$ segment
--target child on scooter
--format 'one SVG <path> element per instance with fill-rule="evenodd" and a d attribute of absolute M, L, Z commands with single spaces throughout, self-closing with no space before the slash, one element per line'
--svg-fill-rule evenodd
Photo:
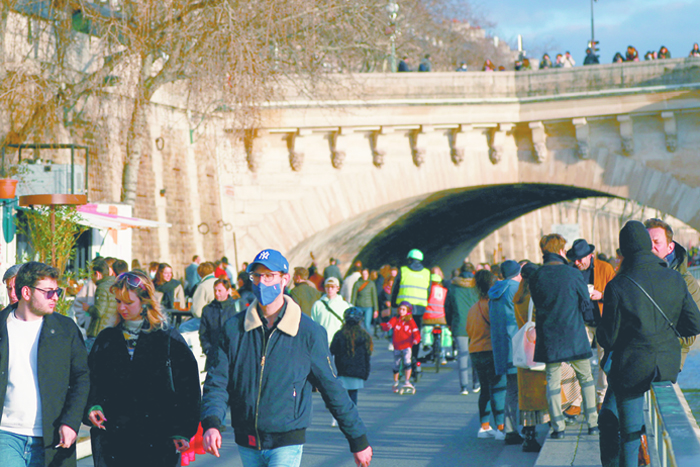
<path fill-rule="evenodd" d="M 393 369 L 394 377 L 393 391 L 399 392 L 399 373 L 402 361 L 405 375 L 405 382 L 403 387 L 411 390 L 415 389 L 410 381 L 411 374 L 412 354 L 412 346 L 420 343 L 421 339 L 419 330 L 415 322 L 412 317 L 412 306 L 408 301 L 404 301 L 399 304 L 398 311 L 398 315 L 391 318 L 388 323 L 381 323 L 383 331 L 393 330 L 392 342 L 394 347 L 394 365 Z"/>

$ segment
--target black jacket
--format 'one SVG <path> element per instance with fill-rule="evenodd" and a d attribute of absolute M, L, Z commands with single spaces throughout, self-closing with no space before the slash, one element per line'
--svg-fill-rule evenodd
<path fill-rule="evenodd" d="M 39 380 L 39 390 L 42 403 L 43 433 L 45 466 L 76 466 L 75 445 L 68 449 L 55 449 L 59 441 L 58 428 L 65 424 L 78 433 L 83 412 L 87 400 L 90 384 L 87 361 L 87 352 L 80 332 L 77 326 L 72 320 L 57 313 L 53 313 L 45 316 L 39 339 L 37 360 Z M 0 314 L 0 418 L 2 414 L 8 382 L 8 349 L 7 320 L 10 312 L 16 310 L 17 304 L 6 307 Z"/>
<path fill-rule="evenodd" d="M 370 361 L 371 353 L 369 350 L 369 344 L 370 336 L 365 332 L 358 332 L 355 342 L 354 350 L 354 354 L 351 354 L 351 342 L 341 329 L 334 336 L 330 346 L 330 352 L 335 358 L 335 362 L 338 375 L 357 378 L 364 380 L 368 379 L 370 372 Z"/>
<path fill-rule="evenodd" d="M 220 331 L 227 320 L 239 312 L 239 302 L 229 297 L 226 301 L 222 302 L 215 300 L 211 302 L 203 308 L 199 331 L 199 337 L 203 352 L 209 358 L 210 350 L 216 346 L 219 338 Z M 212 364 L 208 362 L 207 368 Z M 212 357 L 217 353 L 213 352 Z"/>
<path fill-rule="evenodd" d="M 569 266 L 564 258 L 555 254 L 545 254 L 544 265 L 536 270 L 530 278 L 530 288 L 532 300 L 537 311 L 536 330 L 535 361 L 547 363 L 567 362 L 590 358 L 592 354 L 583 318 L 583 313 L 592 309 L 587 287 L 579 270 Z"/>
<path fill-rule="evenodd" d="M 599 342 L 608 351 L 612 351 L 612 364 L 608 377 L 611 388 L 622 394 L 640 394 L 648 390 L 652 381 L 676 381 L 680 366 L 680 344 L 676 335 L 661 314 L 639 288 L 625 276 L 630 277 L 645 289 L 676 327 L 681 336 L 692 336 L 700 333 L 700 313 L 688 290 L 682 275 L 669 268 L 664 261 L 645 251 L 630 256 L 626 256 L 618 274 L 607 286 L 604 295 L 604 308 L 602 320 L 597 331 Z"/>
<path fill-rule="evenodd" d="M 140 333 L 132 359 L 130 359 L 121 327 L 107 328 L 98 335 L 88 359 L 90 369 L 91 388 L 84 421 L 88 424 L 87 414 L 93 406 L 100 406 L 106 419 L 104 431 L 92 428 L 92 434 L 99 434 L 100 447 L 106 456 L 118 457 L 127 445 L 131 465 L 144 465 L 146 459 L 154 459 L 155 465 L 170 465 L 166 460 L 175 451 L 171 438 L 177 436 L 189 439 L 197 432 L 199 417 L 200 390 L 199 373 L 195 358 L 181 335 L 175 330 L 158 330 Z"/>

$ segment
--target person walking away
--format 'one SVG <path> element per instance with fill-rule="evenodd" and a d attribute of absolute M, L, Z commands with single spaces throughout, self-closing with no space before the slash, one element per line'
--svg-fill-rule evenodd
<path fill-rule="evenodd" d="M 481 439 L 492 438 L 499 440 L 505 440 L 504 426 L 505 386 L 505 378 L 498 376 L 495 372 L 489 313 L 489 291 L 497 281 L 495 275 L 487 270 L 483 269 L 475 272 L 474 280 L 478 295 L 478 301 L 469 309 L 466 320 L 466 329 L 469 339 L 469 351 L 482 386 L 478 402 L 478 406 L 481 426 L 476 436 Z M 497 430 L 492 429 L 489 422 L 492 411 Z"/>
<path fill-rule="evenodd" d="M 109 268 L 106 262 L 101 258 L 96 258 L 92 264 L 92 280 L 96 283 L 96 288 L 94 305 L 88 307 L 87 303 L 83 303 L 82 307 L 90 316 L 90 324 L 87 330 L 87 334 L 86 345 L 89 352 L 96 338 L 101 331 L 109 327 L 113 327 L 118 322 L 117 304 L 116 299 L 110 291 L 111 286 L 115 283 L 116 277 L 109 275 Z"/>
<path fill-rule="evenodd" d="M 59 270 L 40 262 L 29 262 L 21 266 L 15 277 L 15 291 L 18 301 L 0 312 L 0 464 L 4 467 L 34 467 L 38 466 L 65 467 L 77 465 L 75 443 L 89 391 L 89 378 L 86 349 L 79 328 L 72 320 L 54 311 L 62 290 L 57 285 Z"/>
<path fill-rule="evenodd" d="M 458 360 L 461 395 L 468 395 L 470 390 L 478 393 L 481 387 L 479 383 L 489 384 L 479 378 L 475 363 L 472 367 L 471 354 L 471 343 L 467 328 L 467 318 L 471 308 L 477 303 L 479 297 L 474 276 L 474 266 L 470 263 L 463 263 L 458 276 L 453 279 L 449 287 L 445 304 L 445 321 L 450 328 L 453 336 L 456 340 L 458 348 Z M 489 346 L 488 351 L 491 352 L 490 337 L 488 338 Z M 488 394 L 485 399 L 488 403 Z"/>
<path fill-rule="evenodd" d="M 304 314 L 290 297 L 284 296 L 283 291 L 291 279 L 287 259 L 275 249 L 260 251 L 248 268 L 256 298 L 245 312 L 237 314 L 226 322 L 217 345 L 218 358 L 215 365 L 209 369 L 204 386 L 201 414 L 204 450 L 219 458 L 221 446 L 220 426 L 228 404 L 231 404 L 231 418 L 235 436 L 243 466 L 278 465 L 298 467 L 301 462 L 306 429 L 311 424 L 311 380 L 317 385 L 325 403 L 348 441 L 356 464 L 362 467 L 370 466 L 372 452 L 359 413 L 331 367 L 327 336 L 324 329 Z"/>
<path fill-rule="evenodd" d="M 355 284 L 361 277 L 361 271 L 362 267 L 360 262 L 360 266 L 352 265 L 348 271 L 346 276 L 342 283 L 340 294 L 347 303 L 352 303 L 352 292 Z"/>
<path fill-rule="evenodd" d="M 334 258 L 329 258 L 329 265 L 325 268 L 323 272 L 324 280 L 324 286 L 326 280 L 331 277 L 336 277 L 341 284 L 342 282 L 342 275 L 339 268 L 337 264 L 337 260 Z"/>
<path fill-rule="evenodd" d="M 489 291 L 489 315 L 491 326 L 491 338 L 493 350 L 495 374 L 505 379 L 506 392 L 505 401 L 505 444 L 521 444 L 524 440 L 518 433 L 517 429 L 518 399 L 517 370 L 513 365 L 512 352 L 512 338 L 517 332 L 517 325 L 514 312 L 514 296 L 518 289 L 521 280 L 520 265 L 512 260 L 505 260 L 500 267 L 504 280 L 497 282 Z"/>
<path fill-rule="evenodd" d="M 206 305 L 215 299 L 214 290 L 214 284 L 217 279 L 214 274 L 216 268 L 214 264 L 210 262 L 205 262 L 200 264 L 197 271 L 198 275 L 202 278 L 194 292 L 192 305 L 190 310 L 192 317 L 180 326 L 180 332 L 190 332 L 198 329 L 203 309 Z"/>
<path fill-rule="evenodd" d="M 541 448 L 536 436 L 536 426 L 542 424 L 549 423 L 550 419 L 548 413 L 545 372 L 518 368 L 518 398 L 520 422 L 523 427 L 524 440 L 522 446 L 523 452 L 539 452 Z M 522 280 L 514 298 L 515 312 L 516 321 L 519 329 L 527 323 L 529 305 L 531 300 L 529 285 L 529 280 L 532 274 L 537 270 L 538 266 L 528 261 L 521 269 Z M 536 323 L 536 310 L 533 309 L 533 319 Z"/>
<path fill-rule="evenodd" d="M 195 289 L 197 285 L 201 279 L 197 272 L 199 264 L 201 263 L 201 259 L 198 255 L 194 255 L 192 259 L 192 263 L 187 266 L 185 270 L 185 293 L 188 298 L 193 296 Z"/>
<path fill-rule="evenodd" d="M 687 269 L 688 257 L 686 249 L 673 240 L 673 231 L 669 224 L 659 219 L 652 218 L 647 220 L 643 223 L 649 234 L 652 241 L 652 253 L 666 262 L 670 268 L 680 273 L 684 279 L 688 289 L 696 305 L 700 308 L 700 287 L 697 281 Z M 689 336 L 681 339 L 681 362 L 680 369 L 682 370 L 688 353 L 690 349 L 695 341 L 697 336 Z"/>
<path fill-rule="evenodd" d="M 203 352 L 207 357 L 206 369 L 213 365 L 210 361 L 216 358 L 217 354 L 215 351 L 221 330 L 225 322 L 230 318 L 241 311 L 240 299 L 235 299 L 231 297 L 232 286 L 228 279 L 222 277 L 215 281 L 214 288 L 215 300 L 211 302 L 203 308 L 199 331 L 200 342 Z"/>
<path fill-rule="evenodd" d="M 363 268 L 359 279 L 353 285 L 350 303 L 364 312 L 363 325 L 369 333 L 371 329 L 372 318 L 379 310 L 377 290 L 375 282 L 370 279 L 369 268 Z"/>
<path fill-rule="evenodd" d="M 562 412 L 561 387 L 561 362 L 569 362 L 573 368 L 582 390 L 583 402 L 582 410 L 588 425 L 588 434 L 598 434 L 597 415 L 594 384 L 592 376 L 590 359 L 592 355 L 591 348 L 584 324 L 594 324 L 592 304 L 588 290 L 580 272 L 568 265 L 565 255 L 566 240 L 560 234 L 550 234 L 542 237 L 540 241 L 540 248 L 543 254 L 543 265 L 531 275 L 529 283 L 532 300 L 537 311 L 536 330 L 535 361 L 545 363 L 548 395 L 548 408 L 553 430 L 551 437 L 556 440 L 565 437 L 565 420 Z"/>
<path fill-rule="evenodd" d="M 600 453 L 603 466 L 637 467 L 640 439 L 644 429 L 644 393 L 650 389 L 652 382 L 666 381 L 675 383 L 681 364 L 679 336 L 690 337 L 700 333 L 700 312 L 688 290 L 682 275 L 667 266 L 665 262 L 652 253 L 652 240 L 644 225 L 637 221 L 628 221 L 620 231 L 619 244 L 624 259 L 616 277 L 610 281 L 605 291 L 603 316 L 597 334 L 610 362 L 608 376 L 609 388 L 600 413 Z"/>
<path fill-rule="evenodd" d="M 405 380 L 403 387 L 410 389 L 415 389 L 411 383 L 410 379 L 412 372 L 412 361 L 413 357 L 412 348 L 420 344 L 420 332 L 418 327 L 412 317 L 412 306 L 409 302 L 405 301 L 400 303 L 397 311 L 398 315 L 391 318 L 388 322 L 381 325 L 383 330 L 387 331 L 391 329 L 393 331 L 392 340 L 394 357 L 393 376 L 394 380 L 393 389 L 394 393 L 399 391 L 399 374 L 403 363 L 404 376 Z"/>
<path fill-rule="evenodd" d="M 419 65 L 418 71 L 421 72 L 431 72 L 432 70 L 432 66 L 430 60 L 430 54 L 425 54 Z"/>
<path fill-rule="evenodd" d="M 352 307 L 345 310 L 343 327 L 335 334 L 331 342 L 330 351 L 334 358 L 338 376 L 353 403 L 358 406 L 358 390 L 364 388 L 364 382 L 368 379 L 370 372 L 370 358 L 373 351 L 373 345 L 371 337 L 361 324 L 364 318 L 364 312 L 357 307 Z"/>
<path fill-rule="evenodd" d="M 199 372 L 195 358 L 186 342 L 175 328 L 169 328 L 155 295 L 155 288 L 149 277 L 139 271 L 122 273 L 110 289 L 117 299 L 119 316 L 118 324 L 101 332 L 95 342 L 88 359 L 90 370 L 90 393 L 83 422 L 91 426 L 91 440 L 95 467 L 174 467 L 180 465 L 180 453 L 189 448 L 189 441 L 197 432 L 200 397 Z"/>
<path fill-rule="evenodd" d="M 601 320 L 603 305 L 603 293 L 607 285 L 615 275 L 613 267 L 608 263 L 594 257 L 595 246 L 590 244 L 584 239 L 576 239 L 572 245 L 571 249 L 567 251 L 566 256 L 581 273 L 585 283 L 588 287 L 590 299 L 593 305 L 595 322 L 597 323 Z M 607 389 L 607 379 L 601 365 L 603 358 L 604 351 L 596 339 L 596 345 L 599 369 L 596 384 L 597 407 L 599 411 Z M 593 343 L 596 333 L 596 326 L 586 326 L 589 342 Z"/>
<path fill-rule="evenodd" d="M 342 327 L 344 312 L 352 306 L 344 300 L 338 293 L 339 289 L 339 282 L 334 276 L 326 280 L 325 287 L 326 293 L 317 301 L 313 305 L 311 311 L 311 319 L 326 330 L 327 340 L 327 345 L 330 346 L 331 341 L 336 332 Z"/>
<path fill-rule="evenodd" d="M 294 287 L 289 294 L 300 307 L 302 312 L 308 316 L 310 316 L 312 307 L 315 302 L 321 298 L 322 294 L 317 290 L 315 285 L 309 281 L 309 272 L 306 268 L 300 267 L 296 267 L 294 270 L 293 277 Z"/>

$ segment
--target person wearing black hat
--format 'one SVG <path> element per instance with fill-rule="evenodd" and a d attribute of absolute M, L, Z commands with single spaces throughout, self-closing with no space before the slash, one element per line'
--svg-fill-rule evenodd
<path fill-rule="evenodd" d="M 591 300 L 594 306 L 594 316 L 598 322 L 602 314 L 603 302 L 603 293 L 608 283 L 615 276 L 615 272 L 611 265 L 605 261 L 597 260 L 594 255 L 595 246 L 590 244 L 584 239 L 578 239 L 573 242 L 572 248 L 567 251 L 566 256 L 569 261 L 573 262 L 574 266 L 580 270 L 588 287 Z M 607 388 L 607 379 L 604 371 L 599 368 L 596 386 L 597 405 L 599 409 L 604 399 Z M 592 342 L 595 337 L 596 327 L 592 326 L 586 326 L 589 339 Z M 597 353 L 599 365 L 602 360 L 604 352 L 600 344 L 596 342 Z"/>
<path fill-rule="evenodd" d="M 600 412 L 600 452 L 603 466 L 636 466 L 641 436 L 644 430 L 644 393 L 650 389 L 652 382 L 666 381 L 675 383 L 681 365 L 680 343 L 678 338 L 700 334 L 700 312 L 688 290 L 682 275 L 652 253 L 652 241 L 644 225 L 638 221 L 630 221 L 620 230 L 619 243 L 624 259 L 616 277 L 608 285 L 605 292 L 603 317 L 597 331 L 598 339 L 606 351 L 610 364 L 608 373 L 609 389 Z"/>
<path fill-rule="evenodd" d="M 590 360 L 592 353 L 585 326 L 586 322 L 593 324 L 593 306 L 586 286 L 580 273 L 567 265 L 565 245 L 566 241 L 560 234 L 552 234 L 541 237 L 540 246 L 543 256 L 543 266 L 533 273 L 529 282 L 532 300 L 537 311 L 536 328 L 535 361 L 546 363 L 545 368 L 548 392 L 548 408 L 553 429 L 551 437 L 557 439 L 564 437 L 565 423 L 561 405 L 561 362 L 568 362 L 574 370 L 582 390 L 583 402 L 582 411 L 586 418 L 589 434 L 598 434 L 595 392 Z"/>

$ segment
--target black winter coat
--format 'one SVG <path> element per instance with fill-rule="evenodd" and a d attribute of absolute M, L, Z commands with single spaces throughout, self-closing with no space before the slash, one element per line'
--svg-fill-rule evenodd
<path fill-rule="evenodd" d="M 174 466 L 179 459 L 171 439 L 178 436 L 189 440 L 198 429 L 200 394 L 199 371 L 193 354 L 180 334 L 175 330 L 158 330 L 140 333 L 132 359 L 130 359 L 121 327 L 107 328 L 98 335 L 88 359 L 90 370 L 91 387 L 84 422 L 91 425 L 87 417 L 93 406 L 100 406 L 106 419 L 105 430 L 91 429 L 93 449 L 98 451 L 97 459 L 104 459 L 106 466 Z"/>
<path fill-rule="evenodd" d="M 533 273 L 530 279 L 530 292 L 537 312 L 536 329 L 536 342 L 534 360 L 538 362 L 550 363 L 567 362 L 590 358 L 592 354 L 583 318 L 584 306 L 590 312 L 591 303 L 587 287 L 579 270 L 569 266 L 564 258 L 558 255 L 545 255 L 545 264 Z"/>
<path fill-rule="evenodd" d="M 82 336 L 76 324 L 70 319 L 57 313 L 53 313 L 45 316 L 39 338 L 37 361 L 38 382 L 41 399 L 44 457 L 44 465 L 54 467 L 68 467 L 76 465 L 75 444 L 68 449 L 56 448 L 59 443 L 58 427 L 65 424 L 78 433 L 81 419 L 87 399 L 90 382 L 87 363 L 87 354 Z M 7 306 L 0 314 L 0 418 L 2 414 L 8 381 L 8 347 L 7 319 L 9 315 L 18 305 Z"/>
<path fill-rule="evenodd" d="M 354 349 L 354 354 L 351 354 L 351 341 L 343 332 L 343 328 L 333 336 L 330 348 L 330 352 L 334 357 L 338 376 L 352 377 L 367 380 L 370 373 L 370 362 L 371 352 L 369 349 L 369 342 L 371 338 L 364 330 L 357 332 Z"/>
<path fill-rule="evenodd" d="M 689 292 L 681 274 L 667 267 L 666 263 L 649 252 L 640 252 L 631 256 L 626 256 L 618 274 L 607 286 L 604 293 L 604 307 L 602 320 L 597 330 L 598 341 L 608 351 L 612 351 L 610 371 L 608 375 L 609 384 L 617 393 L 635 395 L 645 393 L 654 381 L 676 381 L 680 366 L 680 344 L 678 338 L 661 314 L 639 288 L 624 276 L 629 276 L 645 289 L 676 327 L 677 331 L 684 337 L 700 334 L 700 312 Z"/>
<path fill-rule="evenodd" d="M 213 364 L 208 359 L 216 357 L 216 352 L 210 353 L 211 349 L 215 349 L 218 342 L 220 332 L 225 322 L 234 315 L 239 312 L 239 301 L 229 298 L 223 302 L 216 300 L 211 302 L 203 308 L 199 331 L 199 336 L 202 349 L 207 358 L 206 368 Z"/>

